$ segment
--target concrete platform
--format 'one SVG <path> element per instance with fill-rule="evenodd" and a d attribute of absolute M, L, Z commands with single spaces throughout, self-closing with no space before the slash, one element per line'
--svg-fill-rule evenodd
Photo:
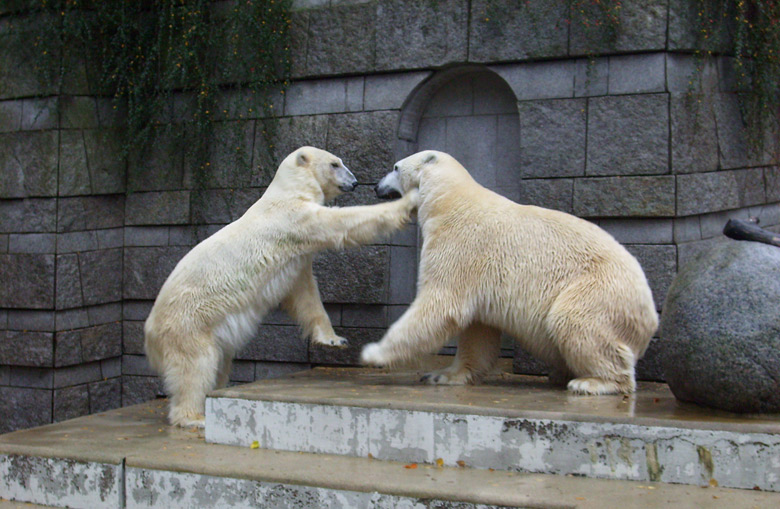
<path fill-rule="evenodd" d="M 420 373 L 390 373 L 379 370 L 319 368 L 292 376 L 215 391 L 207 400 L 206 441 L 213 443 L 247 446 L 254 441 L 269 449 L 354 456 L 406 462 L 467 466 L 476 468 L 640 481 L 654 481 L 780 491 L 780 417 L 746 417 L 680 404 L 664 384 L 640 383 L 637 394 L 629 396 L 574 396 L 547 383 L 545 378 L 500 374 L 477 386 L 428 386 L 417 383 Z"/>
<path fill-rule="evenodd" d="M 719 508 L 780 507 L 780 494 L 722 488 L 596 480 L 573 477 L 442 467 L 319 454 L 305 454 L 207 444 L 201 431 L 170 428 L 164 423 L 165 401 L 153 402 L 0 436 L 0 508 L 19 508 L 21 501 L 58 507 L 183 507 L 286 507 L 425 508 L 431 507 L 456 508 L 527 507 L 541 508 L 668 507 L 708 507 Z"/>

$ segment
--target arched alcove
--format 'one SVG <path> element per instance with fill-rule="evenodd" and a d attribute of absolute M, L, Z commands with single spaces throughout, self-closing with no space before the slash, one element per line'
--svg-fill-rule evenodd
<path fill-rule="evenodd" d="M 520 179 L 519 121 L 516 97 L 507 83 L 494 72 L 478 66 L 463 66 L 443 71 L 433 76 L 414 91 L 404 107 L 399 125 L 400 157 L 425 149 L 441 150 L 450 154 L 463 164 L 480 184 L 514 200 L 518 198 Z"/>

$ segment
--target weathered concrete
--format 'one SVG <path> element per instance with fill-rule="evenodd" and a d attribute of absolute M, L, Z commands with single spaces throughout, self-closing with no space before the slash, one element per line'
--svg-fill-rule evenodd
<path fill-rule="evenodd" d="M 199 431 L 167 427 L 164 421 L 165 401 L 156 401 L 0 437 L 0 456 L 23 458 L 25 464 L 71 466 L 74 470 L 51 471 L 14 469 L 12 475 L 0 474 L 0 509 L 17 506 L 5 500 L 12 496 L 18 500 L 50 500 L 54 506 L 99 507 L 95 499 L 88 506 L 66 498 L 56 500 L 47 492 L 30 489 L 56 473 L 55 489 L 88 488 L 101 464 L 118 465 L 124 460 L 123 498 L 111 507 L 270 507 L 357 507 L 461 508 L 518 507 L 551 508 L 571 507 L 600 509 L 604 507 L 701 507 L 728 508 L 771 507 L 780 505 L 780 494 L 765 492 L 619 481 L 607 481 L 570 477 L 420 465 L 340 456 L 304 454 L 207 444 Z M 11 493 L 8 480 L 29 471 L 27 487 Z M 91 477 L 75 475 L 81 471 L 90 473 Z"/>
<path fill-rule="evenodd" d="M 207 401 L 206 438 L 208 442 L 247 446 L 256 440 L 265 448 L 294 451 L 335 454 L 399 461 L 432 463 L 441 458 L 447 466 L 464 462 L 471 467 L 616 479 L 707 485 L 712 479 L 723 486 L 780 491 L 780 416 L 751 420 L 721 416 L 677 403 L 665 385 L 643 383 L 635 396 L 576 397 L 534 378 L 503 374 L 488 380 L 484 385 L 465 387 L 427 387 L 416 382 L 417 373 L 391 374 L 370 370 L 342 370 L 321 368 L 289 377 L 216 391 Z"/>

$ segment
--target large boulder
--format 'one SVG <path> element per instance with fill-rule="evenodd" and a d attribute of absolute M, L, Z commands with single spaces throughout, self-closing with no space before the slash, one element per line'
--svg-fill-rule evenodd
<path fill-rule="evenodd" d="M 666 380 L 677 399 L 735 412 L 780 412 L 780 248 L 755 242 L 724 240 L 696 257 L 680 270 L 672 284 L 666 299 L 661 322 L 661 337 L 667 350 L 664 365 Z"/>

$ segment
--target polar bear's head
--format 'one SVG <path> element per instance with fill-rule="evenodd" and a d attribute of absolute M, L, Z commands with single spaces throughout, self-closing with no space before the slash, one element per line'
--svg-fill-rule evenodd
<path fill-rule="evenodd" d="M 393 170 L 384 177 L 377 185 L 375 189 L 378 197 L 387 199 L 396 198 L 405 194 L 413 189 L 418 189 L 429 174 L 445 171 L 447 167 L 452 167 L 453 164 L 441 165 L 442 162 L 454 162 L 459 168 L 460 166 L 452 157 L 445 153 L 432 150 L 426 150 L 407 157 L 395 163 Z"/>
<path fill-rule="evenodd" d="M 282 163 L 277 175 L 284 175 L 284 178 L 294 180 L 300 186 L 304 185 L 318 187 L 318 191 L 322 193 L 325 201 L 329 201 L 343 192 L 353 191 L 357 185 L 357 180 L 340 158 L 324 150 L 308 146 L 304 146 L 291 153 Z"/>

